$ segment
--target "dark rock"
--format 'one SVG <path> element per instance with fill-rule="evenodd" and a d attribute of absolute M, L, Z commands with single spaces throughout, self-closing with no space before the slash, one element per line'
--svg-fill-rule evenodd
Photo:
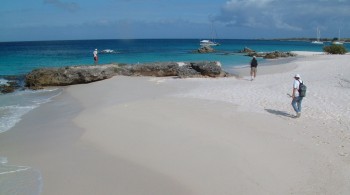
<path fill-rule="evenodd" d="M 116 73 L 115 69 L 119 69 L 117 65 L 105 65 L 103 66 L 76 66 L 61 68 L 51 68 L 37 69 L 26 75 L 26 86 L 32 89 L 39 89 L 45 86 L 62 86 L 76 84 L 88 83 L 105 79 L 113 77 Z"/>
<path fill-rule="evenodd" d="M 274 51 L 276 52 L 267 53 L 264 58 L 267 59 L 283 58 L 288 57 L 293 57 L 297 55 L 290 52 L 284 52 Z"/>
<path fill-rule="evenodd" d="M 144 64 L 134 65 L 129 67 L 130 69 L 131 75 L 140 76 L 151 76 L 160 77 L 173 76 L 177 76 L 177 72 L 179 67 L 178 63 L 174 62 L 166 62 L 162 63 L 156 63 Z"/>
<path fill-rule="evenodd" d="M 201 73 L 192 68 L 193 67 L 189 64 L 185 64 L 187 65 L 180 66 L 178 69 L 177 76 L 181 78 L 187 78 L 200 77 L 202 76 Z"/>
<path fill-rule="evenodd" d="M 215 51 L 212 47 L 208 46 L 204 46 L 200 48 L 196 51 L 199 53 L 211 53 Z"/>
<path fill-rule="evenodd" d="M 0 84 L 0 93 L 4 94 L 7 93 L 11 93 L 20 88 L 21 88 L 21 86 L 19 82 L 21 81 L 18 80 L 10 80 L 3 84 Z M 14 77 L 12 77 L 15 79 L 18 79 Z M 9 78 L 11 77 L 7 77 L 6 79 Z"/>
<path fill-rule="evenodd" d="M 278 54 L 274 53 L 268 53 L 263 57 L 266 59 L 274 59 L 278 57 Z"/>
<path fill-rule="evenodd" d="M 244 48 L 244 49 L 239 52 L 241 53 L 255 53 L 255 51 L 247 47 Z"/>
<path fill-rule="evenodd" d="M 201 75 L 205 76 L 214 77 L 219 77 L 222 72 L 221 66 L 216 63 L 218 62 L 199 62 L 197 63 L 191 63 L 191 67 L 198 72 L 202 74 Z"/>
<path fill-rule="evenodd" d="M 1 86 L 0 84 L 0 93 L 5 94 L 6 93 L 10 93 L 15 91 L 15 87 L 11 85 L 2 84 Z"/>
<path fill-rule="evenodd" d="M 297 55 L 290 52 L 285 52 L 275 51 L 273 52 L 254 52 L 247 54 L 247 55 L 251 57 L 255 56 L 258 57 L 262 57 L 266 59 L 274 59 L 278 58 L 293 57 Z"/>

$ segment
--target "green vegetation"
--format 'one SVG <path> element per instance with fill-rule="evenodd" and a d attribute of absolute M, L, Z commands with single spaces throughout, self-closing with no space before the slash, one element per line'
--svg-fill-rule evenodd
<path fill-rule="evenodd" d="M 326 52 L 330 54 L 343 54 L 347 53 L 347 52 L 346 48 L 342 45 L 332 45 L 328 46 L 324 46 L 323 50 L 325 51 L 323 52 Z"/>

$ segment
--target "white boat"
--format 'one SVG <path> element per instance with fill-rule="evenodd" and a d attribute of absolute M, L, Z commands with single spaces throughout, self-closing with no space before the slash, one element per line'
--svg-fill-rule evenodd
<path fill-rule="evenodd" d="M 310 42 L 313 44 L 323 44 L 322 40 L 321 42 L 320 39 L 320 31 L 318 27 L 317 28 L 317 40 L 315 41 Z"/>
<path fill-rule="evenodd" d="M 340 30 L 339 28 L 338 35 L 338 40 L 333 41 L 332 44 L 337 45 L 343 45 L 343 43 L 344 42 L 340 41 Z"/>
<path fill-rule="evenodd" d="M 204 40 L 200 41 L 200 44 L 202 47 L 207 46 L 217 46 L 221 44 L 218 43 L 213 41 L 207 40 Z"/>
<path fill-rule="evenodd" d="M 217 46 L 221 44 L 215 41 L 214 37 L 217 37 L 217 34 L 214 28 L 214 24 L 212 23 L 211 29 L 211 33 L 212 39 L 210 40 L 202 40 L 201 39 L 200 44 L 202 47 L 207 46 Z"/>
<path fill-rule="evenodd" d="M 332 44 L 337 45 L 343 45 L 343 42 L 339 41 L 333 41 Z"/>
<path fill-rule="evenodd" d="M 310 43 L 315 44 L 323 44 L 323 42 L 319 41 L 313 41 Z"/>

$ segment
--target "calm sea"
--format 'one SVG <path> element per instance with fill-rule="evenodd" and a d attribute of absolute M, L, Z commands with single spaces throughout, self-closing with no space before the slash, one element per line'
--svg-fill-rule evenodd
<path fill-rule="evenodd" d="M 199 40 L 193 39 L 143 39 L 139 40 L 99 40 L 55 41 L 25 42 L 14 42 L 0 43 L 0 75 L 14 75 L 25 74 L 36 68 L 45 67 L 56 67 L 76 65 L 86 65 L 93 64 L 92 52 L 96 47 L 98 50 L 111 49 L 119 53 L 100 55 L 99 63 L 102 64 L 114 62 L 127 63 L 159 62 L 164 61 L 194 61 L 203 60 L 220 61 L 226 67 L 242 64 L 247 64 L 248 58 L 237 54 L 232 56 L 232 52 L 241 51 L 244 47 L 248 47 L 257 51 L 291 51 L 295 50 L 310 51 L 322 51 L 322 46 L 311 44 L 307 42 L 268 41 L 258 40 L 218 40 L 222 45 L 216 48 L 220 52 L 213 54 L 193 54 L 191 52 L 199 48 Z"/>
<path fill-rule="evenodd" d="M 77 65 L 94 65 L 92 52 L 96 48 L 99 50 L 110 49 L 114 50 L 118 53 L 112 54 L 99 54 L 99 64 L 104 64 L 116 62 L 129 64 L 151 62 L 174 61 L 220 61 L 223 66 L 223 68 L 227 70 L 235 66 L 248 65 L 250 58 L 237 53 L 236 52 L 246 47 L 259 51 L 322 51 L 322 46 L 318 45 L 314 45 L 308 42 L 288 41 L 248 40 L 216 40 L 222 44 L 216 48 L 219 52 L 211 54 L 197 54 L 191 53 L 199 48 L 199 39 L 143 39 L 139 40 L 87 40 L 65 41 L 11 42 L 0 42 L 0 84 L 4 84 L 10 79 L 18 79 L 23 81 L 23 75 L 37 68 L 48 67 L 57 67 Z M 49 101 L 54 97 L 60 94 L 60 89 L 48 89 L 36 91 L 24 89 L 8 94 L 0 94 L 0 134 L 11 129 L 15 124 L 19 122 L 22 116 L 44 103 Z M 40 193 L 41 187 L 41 179 L 40 172 L 33 170 L 29 167 L 8 165 L 6 157 L 0 155 L 0 195 L 21 194 L 36 195 Z"/>

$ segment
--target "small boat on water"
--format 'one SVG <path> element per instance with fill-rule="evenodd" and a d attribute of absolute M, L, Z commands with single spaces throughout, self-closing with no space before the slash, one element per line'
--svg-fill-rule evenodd
<path fill-rule="evenodd" d="M 214 25 L 212 22 L 211 29 L 211 40 L 206 40 L 208 39 L 202 40 L 200 41 L 200 45 L 203 47 L 207 46 L 211 47 L 209 46 L 218 46 L 221 44 L 217 42 L 216 43 L 215 39 L 217 36 L 216 29 L 215 31 Z"/>
<path fill-rule="evenodd" d="M 312 44 L 323 44 L 323 42 L 319 41 L 312 41 Z"/>
<path fill-rule="evenodd" d="M 323 44 L 322 40 L 321 42 L 320 39 L 320 31 L 318 27 L 317 30 L 317 40 L 315 41 L 310 42 L 313 44 Z"/>
<path fill-rule="evenodd" d="M 332 44 L 335 45 L 343 45 L 343 42 L 339 41 L 333 41 Z"/>
<path fill-rule="evenodd" d="M 332 44 L 335 45 L 343 45 L 344 42 L 340 41 L 340 30 L 339 28 L 338 35 L 338 40 L 336 40 L 332 41 Z"/>
<path fill-rule="evenodd" d="M 204 40 L 200 41 L 200 44 L 202 47 L 207 46 L 217 46 L 221 44 L 218 43 L 213 41 L 207 40 Z"/>

